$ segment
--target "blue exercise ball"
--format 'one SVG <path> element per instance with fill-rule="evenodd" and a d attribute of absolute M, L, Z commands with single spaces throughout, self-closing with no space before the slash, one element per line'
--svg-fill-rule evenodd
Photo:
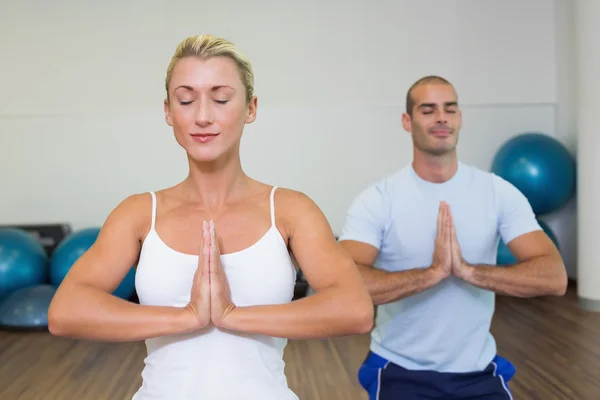
<path fill-rule="evenodd" d="M 48 256 L 42 244 L 33 236 L 24 230 L 16 228 L 2 228 L 0 231 L 0 299 L 4 298 L 19 289 L 37 285 L 45 282 L 48 275 Z"/>
<path fill-rule="evenodd" d="M 61 241 L 54 251 L 50 260 L 50 282 L 54 287 L 58 287 L 74 264 L 95 242 L 100 232 L 100 228 L 92 227 L 73 232 Z M 133 295 L 135 288 L 135 269 L 132 267 L 128 273 L 113 293 L 116 296 L 124 299 L 128 299 Z"/>
<path fill-rule="evenodd" d="M 55 293 L 55 288 L 48 284 L 43 284 L 20 289 L 12 293 L 0 303 L 0 326 L 7 328 L 16 328 L 20 329 L 35 328 L 47 328 L 48 324 L 48 310 L 52 299 Z"/>
<path fill-rule="evenodd" d="M 509 265 L 517 263 L 516 258 L 512 254 L 504 242 L 501 239 L 498 244 L 497 253 L 497 265 Z M 557 238 L 553 232 L 548 225 L 544 222 L 538 219 L 538 222 L 543 231 L 547 234 L 554 244 L 559 248 L 559 244 Z"/>
<path fill-rule="evenodd" d="M 500 147 L 493 160 L 491 168 L 492 172 L 508 181 L 521 191 L 528 200 L 536 215 L 543 215 L 560 209 L 571 199 L 575 192 L 576 178 L 576 162 L 564 145 L 552 137 L 538 133 L 524 133 L 510 139 Z"/>

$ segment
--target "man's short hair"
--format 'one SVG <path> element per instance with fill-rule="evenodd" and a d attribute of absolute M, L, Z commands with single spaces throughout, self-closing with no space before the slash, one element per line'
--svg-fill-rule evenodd
<path fill-rule="evenodd" d="M 415 103 L 412 97 L 412 91 L 420 85 L 424 84 L 435 83 L 446 84 L 452 86 L 450 82 L 444 78 L 436 75 L 430 75 L 421 78 L 412 84 L 407 93 L 406 98 L 406 111 L 412 118 L 412 114 Z"/>

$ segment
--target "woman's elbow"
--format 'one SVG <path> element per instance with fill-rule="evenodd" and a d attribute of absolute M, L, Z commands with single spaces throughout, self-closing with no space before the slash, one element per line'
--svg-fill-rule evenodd
<path fill-rule="evenodd" d="M 50 305 L 48 311 L 48 329 L 51 334 L 55 336 L 62 336 L 63 326 L 63 317 L 62 319 L 63 312 L 57 304 L 55 300 L 53 300 Z"/>
<path fill-rule="evenodd" d="M 63 326 L 62 322 L 61 311 L 57 309 L 56 305 L 51 305 L 48 311 L 48 329 L 51 334 L 55 336 L 63 336 Z"/>
<path fill-rule="evenodd" d="M 360 301 L 356 301 L 352 310 L 352 334 L 364 334 L 368 333 L 372 330 L 374 323 L 374 306 L 369 296 L 362 296 Z"/>
<path fill-rule="evenodd" d="M 374 323 L 374 311 L 372 303 L 362 314 L 360 318 L 357 322 L 357 326 L 358 334 L 364 334 L 369 333 L 373 329 Z"/>
<path fill-rule="evenodd" d="M 50 304 L 48 311 L 48 330 L 52 335 L 62 337 L 68 336 L 68 321 L 69 311 L 63 303 L 60 298 L 55 295 Z"/>

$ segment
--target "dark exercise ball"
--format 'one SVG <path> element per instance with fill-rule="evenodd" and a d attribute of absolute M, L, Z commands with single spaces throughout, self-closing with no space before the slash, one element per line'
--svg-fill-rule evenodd
<path fill-rule="evenodd" d="M 493 160 L 491 171 L 511 183 L 525 195 L 537 216 L 553 212 L 561 208 L 571 199 L 575 192 L 576 176 L 576 165 L 575 160 L 564 146 L 554 138 L 540 133 L 525 133 L 511 138 L 501 146 Z"/>
<path fill-rule="evenodd" d="M 47 278 L 48 266 L 48 259 L 46 251 L 40 242 L 30 234 L 22 229 L 12 228 L 2 228 L 0 231 L 0 300 L 19 289 L 33 286 L 44 283 Z"/>
<path fill-rule="evenodd" d="M 12 293 L 0 303 L 0 326 L 6 328 L 15 328 L 19 329 L 36 328 L 47 328 L 48 324 L 48 309 L 55 292 L 55 290 L 51 285 L 45 284 L 20 289 Z"/>
<path fill-rule="evenodd" d="M 497 265 L 508 265 L 517 263 L 516 258 L 512 254 L 504 242 L 501 239 L 498 244 L 497 255 Z M 544 221 L 538 220 L 540 226 L 558 248 L 559 248 L 558 240 L 553 232 L 550 228 Z"/>
<path fill-rule="evenodd" d="M 74 264 L 95 242 L 100 232 L 100 228 L 93 227 L 80 230 L 72 233 L 59 243 L 52 255 L 50 262 L 50 282 L 54 287 L 58 287 Z M 133 266 L 123 280 L 113 293 L 116 296 L 124 299 L 128 299 L 133 295 L 135 288 L 135 270 Z"/>

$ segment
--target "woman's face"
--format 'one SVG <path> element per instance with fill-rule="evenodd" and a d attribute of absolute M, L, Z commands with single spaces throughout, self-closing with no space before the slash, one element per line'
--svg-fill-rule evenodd
<path fill-rule="evenodd" d="M 193 160 L 200 162 L 210 162 L 218 159 L 223 155 L 238 149 L 244 125 L 253 122 L 256 116 L 257 101 L 254 96 L 248 104 L 246 97 L 246 89 L 235 61 L 227 57 L 215 57 L 204 60 L 194 57 L 188 57 L 179 61 L 173 70 L 169 86 L 169 99 L 165 101 L 166 122 L 172 127 L 177 141 Z"/>

